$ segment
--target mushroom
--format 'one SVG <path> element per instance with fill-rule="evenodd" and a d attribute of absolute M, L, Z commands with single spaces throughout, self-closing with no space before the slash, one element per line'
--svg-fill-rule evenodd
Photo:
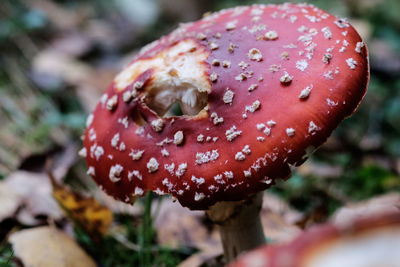
<path fill-rule="evenodd" d="M 311 151 L 322 144 L 343 119 L 354 112 L 365 94 L 369 78 L 369 67 L 366 47 L 353 27 L 344 19 L 337 18 L 314 6 L 302 4 L 244 6 L 213 13 L 196 22 L 183 24 L 176 30 L 143 48 L 133 61 L 116 77 L 88 119 L 81 155 L 86 157 L 89 173 L 105 192 L 117 199 L 127 202 L 150 191 L 160 194 L 170 194 L 184 206 L 194 210 L 206 210 L 210 218 L 219 225 L 226 258 L 230 261 L 241 252 L 265 243 L 259 215 L 263 190 L 274 184 L 276 179 L 289 177 L 293 166 L 297 166 L 304 162 Z M 179 105 L 183 116 L 173 116 L 170 111 Z"/>
<path fill-rule="evenodd" d="M 229 266 L 234 267 L 258 266 L 267 267 L 312 267 L 316 266 L 333 267 L 338 267 L 390 266 L 395 267 L 400 267 L 400 256 L 399 252 L 400 242 L 400 211 L 383 214 L 379 214 L 379 216 L 358 218 L 354 221 L 343 224 L 335 224 L 329 223 L 322 225 L 313 227 L 303 233 L 294 240 L 288 244 L 277 246 L 265 246 L 243 255 L 234 263 Z"/>

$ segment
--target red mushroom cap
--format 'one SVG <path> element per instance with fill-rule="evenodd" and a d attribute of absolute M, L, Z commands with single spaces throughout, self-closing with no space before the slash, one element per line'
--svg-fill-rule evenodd
<path fill-rule="evenodd" d="M 400 256 L 399 252 L 400 242 L 400 212 L 392 212 L 373 217 L 363 217 L 342 225 L 338 224 L 327 224 L 311 228 L 305 232 L 288 244 L 279 246 L 265 246 L 243 255 L 234 263 L 228 266 L 233 267 L 316 267 L 320 266 L 329 267 L 350 267 L 381 266 L 396 267 L 400 266 Z"/>
<path fill-rule="evenodd" d="M 290 165 L 300 165 L 307 157 L 307 151 L 321 145 L 344 118 L 352 114 L 358 106 L 365 93 L 369 77 L 368 57 L 366 47 L 355 30 L 346 20 L 337 18 L 315 7 L 308 5 L 285 4 L 281 5 L 257 5 L 224 10 L 210 15 L 198 21 L 180 26 L 177 30 L 145 47 L 133 61 L 117 76 L 88 119 L 82 154 L 86 158 L 89 168 L 88 172 L 107 193 L 120 200 L 129 202 L 133 196 L 142 195 L 147 191 L 172 194 L 184 206 L 194 209 L 205 209 L 218 201 L 239 200 L 271 186 L 276 178 L 287 178 L 290 174 Z M 163 116 L 175 102 L 180 102 L 184 116 Z"/>

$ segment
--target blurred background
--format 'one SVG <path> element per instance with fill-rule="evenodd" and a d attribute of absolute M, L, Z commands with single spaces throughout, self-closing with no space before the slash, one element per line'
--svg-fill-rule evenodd
<path fill-rule="evenodd" d="M 142 46 L 173 30 L 181 22 L 197 20 L 206 12 L 241 5 L 257 3 L 280 3 L 284 1 L 192 0 L 0 0 L 0 264 L 23 266 L 26 256 L 14 249 L 21 243 L 10 237 L 22 229 L 52 226 L 71 237 L 74 243 L 100 266 L 121 266 L 148 263 L 157 266 L 192 266 L 211 263 L 221 252 L 218 246 L 218 237 L 211 225 L 201 212 L 189 212 L 168 199 L 140 200 L 132 207 L 113 201 L 100 192 L 87 177 L 85 163 L 75 155 L 81 146 L 80 137 L 84 131 L 86 118 L 113 78 Z M 309 225 L 330 220 L 346 209 L 379 209 L 400 204 L 400 0 L 357 0 L 323 1 L 307 1 L 339 17 L 347 17 L 366 42 L 370 53 L 371 77 L 368 92 L 357 113 L 342 123 L 325 145 L 285 183 L 281 182 L 266 193 L 263 213 L 267 236 L 274 243 L 290 239 Z M 45 173 L 47 157 L 52 159 L 51 171 L 54 177 L 50 180 Z M 143 227 L 143 221 L 147 218 L 154 227 Z M 147 241 L 150 248 L 145 254 L 142 249 Z M 150 208 L 151 212 L 148 218 L 142 215 Z M 97 211 L 88 215 L 87 210 Z"/>

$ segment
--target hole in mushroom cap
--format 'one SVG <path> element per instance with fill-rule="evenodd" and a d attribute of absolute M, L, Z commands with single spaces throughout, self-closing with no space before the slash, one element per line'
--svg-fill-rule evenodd
<path fill-rule="evenodd" d="M 175 102 L 169 109 L 166 113 L 165 115 L 166 117 L 171 116 L 182 116 L 183 114 L 182 108 L 181 107 L 179 103 L 177 102 Z"/>
<path fill-rule="evenodd" d="M 194 88 L 190 85 L 185 84 L 177 87 L 160 85 L 162 86 L 153 87 L 148 93 L 145 99 L 146 105 L 154 111 L 160 116 L 179 116 L 184 115 L 195 116 L 207 105 L 208 95 L 206 92 L 199 92 L 199 89 Z"/>
<path fill-rule="evenodd" d="M 163 50 L 151 58 L 142 59 L 136 61 L 118 75 L 114 81 L 117 90 L 123 90 L 145 71 L 151 70 L 151 76 L 148 83 L 141 89 L 139 98 L 151 109 L 161 117 L 168 116 L 175 116 L 184 115 L 195 116 L 207 106 L 208 98 L 208 94 L 211 90 L 211 85 L 207 74 L 208 70 L 208 65 L 204 64 L 209 54 L 204 47 L 200 46 L 197 42 L 191 39 L 186 39 L 178 42 L 178 43 Z"/>

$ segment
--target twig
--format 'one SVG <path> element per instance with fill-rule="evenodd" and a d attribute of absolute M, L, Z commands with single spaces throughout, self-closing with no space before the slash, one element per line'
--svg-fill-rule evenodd
<path fill-rule="evenodd" d="M 141 266 L 150 266 L 151 258 L 150 248 L 151 246 L 152 228 L 152 224 L 151 209 L 153 197 L 151 190 L 150 192 L 148 192 L 145 198 L 145 208 L 143 216 L 143 220 L 141 230 L 141 239 L 140 237 L 141 245 L 141 251 L 139 259 L 141 260 Z"/>
<path fill-rule="evenodd" d="M 152 220 L 155 221 L 159 214 L 161 207 L 162 202 L 163 200 L 163 196 L 159 196 L 157 201 L 157 205 L 154 212 L 153 211 Z"/>

